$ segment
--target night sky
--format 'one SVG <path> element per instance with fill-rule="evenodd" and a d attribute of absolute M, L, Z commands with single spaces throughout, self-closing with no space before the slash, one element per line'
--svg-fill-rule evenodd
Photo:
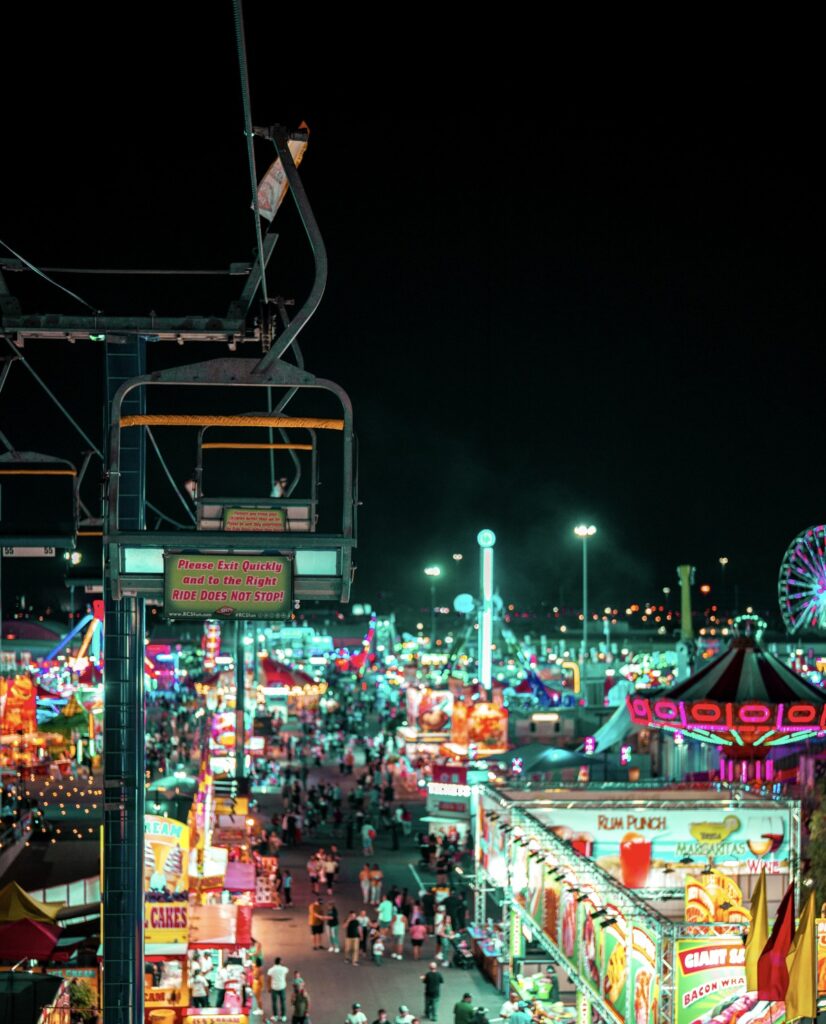
<path fill-rule="evenodd" d="M 390 94 L 350 106 L 330 87 L 319 101 L 317 56 L 305 51 L 304 67 L 282 65 L 275 9 L 259 3 L 246 10 L 253 121 L 312 129 L 302 177 L 328 248 L 330 281 L 319 311 L 300 336 L 308 369 L 345 386 L 353 401 L 360 448 L 360 530 L 354 598 L 385 607 L 426 602 L 425 564 L 443 565 L 442 601 L 476 585 L 475 534 L 483 526 L 497 531 L 498 581 L 506 601 L 576 605 L 580 595 L 578 521 L 592 521 L 599 530 L 589 549 L 594 606 L 652 598 L 676 583 L 675 566 L 684 560 L 698 565 L 698 580 L 720 585 L 719 555 L 729 556 L 723 599 L 774 610 L 777 568 L 792 536 L 826 516 L 821 459 L 824 207 L 821 163 L 798 105 L 795 120 L 783 109 L 621 107 L 585 112 L 558 106 L 505 118 L 467 100 L 417 110 L 390 106 Z M 7 79 L 0 238 L 38 266 L 222 267 L 250 257 L 254 240 L 231 4 L 197 5 L 198 33 L 152 2 L 135 8 L 127 30 L 82 10 L 43 26 L 23 14 Z M 222 313 L 239 282 L 57 278 L 108 313 Z M 100 355 L 89 347 L 34 343 L 24 353 L 89 431 L 100 431 Z M 17 369 L 0 400 L 0 427 L 17 446 L 77 457 L 80 446 Z M 271 292 L 302 300 L 312 282 L 307 246 L 289 197 L 276 219 L 280 238 L 270 273 Z M 15 273 L 6 279 L 28 311 L 82 312 L 69 297 Z M 211 348 L 152 355 L 169 363 L 227 353 Z M 256 152 L 259 178 L 272 158 L 263 142 Z"/>

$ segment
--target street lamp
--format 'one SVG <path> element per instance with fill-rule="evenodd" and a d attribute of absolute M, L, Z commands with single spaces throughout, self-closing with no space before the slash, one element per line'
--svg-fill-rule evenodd
<path fill-rule="evenodd" d="M 436 633 L 435 618 L 435 594 L 436 580 L 441 574 L 441 569 L 437 566 L 429 566 L 424 569 L 424 573 L 430 578 L 431 608 L 431 638 L 430 640 L 431 648 L 435 648 Z"/>
<path fill-rule="evenodd" d="M 587 571 L 587 540 L 596 533 L 596 526 L 581 524 L 574 528 L 574 534 L 582 540 L 582 565 L 583 583 L 582 587 L 583 599 L 583 620 L 582 643 L 579 660 L 583 670 L 583 677 L 587 651 L 588 602 Z"/>

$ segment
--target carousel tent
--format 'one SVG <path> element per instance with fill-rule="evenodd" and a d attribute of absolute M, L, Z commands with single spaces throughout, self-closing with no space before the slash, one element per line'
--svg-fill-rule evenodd
<path fill-rule="evenodd" d="M 709 701 L 738 704 L 755 701 L 786 705 L 799 702 L 826 704 L 826 693 L 805 680 L 773 655 L 759 647 L 753 638 L 743 637 L 734 640 L 729 648 L 714 658 L 683 682 L 657 692 L 679 701 Z"/>
<path fill-rule="evenodd" d="M 811 684 L 758 645 L 753 637 L 736 637 L 729 648 L 703 666 L 689 678 L 672 686 L 637 692 L 628 696 L 626 703 L 634 724 L 682 732 L 685 737 L 705 743 L 749 748 L 749 757 L 764 756 L 773 747 L 822 737 L 826 731 L 826 692 Z"/>

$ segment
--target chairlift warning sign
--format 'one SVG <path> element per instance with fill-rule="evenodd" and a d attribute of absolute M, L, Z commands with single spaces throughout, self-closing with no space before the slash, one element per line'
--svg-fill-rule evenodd
<path fill-rule="evenodd" d="M 288 618 L 292 609 L 292 560 L 280 555 L 249 557 L 226 555 L 174 554 L 166 553 L 164 560 L 164 611 L 168 618 L 271 619 Z"/>

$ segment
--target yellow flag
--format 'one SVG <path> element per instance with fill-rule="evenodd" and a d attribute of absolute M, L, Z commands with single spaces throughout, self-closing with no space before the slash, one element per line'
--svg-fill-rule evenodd
<path fill-rule="evenodd" d="M 817 1004 L 817 948 L 816 925 L 815 892 L 811 888 L 799 921 L 786 961 L 789 977 L 789 982 L 786 996 L 785 1011 L 786 1020 L 790 1022 L 802 1017 L 816 1019 L 818 1015 Z"/>
<path fill-rule="evenodd" d="M 761 874 L 755 887 L 751 903 L 751 925 L 749 929 L 745 945 L 746 963 L 746 991 L 755 993 L 758 989 L 758 962 L 769 937 L 767 906 L 765 890 L 765 868 Z"/>

